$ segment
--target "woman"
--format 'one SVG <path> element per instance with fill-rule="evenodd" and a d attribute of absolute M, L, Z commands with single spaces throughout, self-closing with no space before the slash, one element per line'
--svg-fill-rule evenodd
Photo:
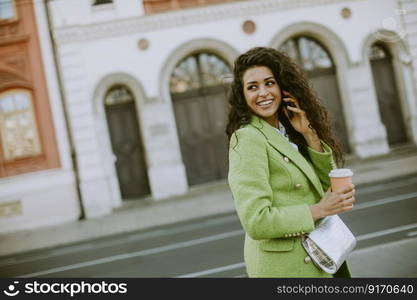
<path fill-rule="evenodd" d="M 315 266 L 303 248 L 301 242 L 301 235 L 314 230 L 316 221 L 326 216 L 342 213 L 353 209 L 355 191 L 353 184 L 343 190 L 331 192 L 328 174 L 334 165 L 333 154 L 339 164 L 344 163 L 341 148 L 332 135 L 327 112 L 317 99 L 305 76 L 295 63 L 285 54 L 271 48 L 257 47 L 239 56 L 235 61 L 232 89 L 229 101 L 231 106 L 226 132 L 229 139 L 229 173 L 228 178 L 238 215 L 245 232 L 244 258 L 249 277 L 333 277 Z M 350 277 L 350 273 L 345 262 L 335 275 L 335 277 Z"/>

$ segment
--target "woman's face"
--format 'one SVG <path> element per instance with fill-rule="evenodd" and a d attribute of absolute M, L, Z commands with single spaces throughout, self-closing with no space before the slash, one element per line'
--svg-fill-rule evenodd
<path fill-rule="evenodd" d="M 277 111 L 281 102 L 281 93 L 280 88 L 272 72 L 268 67 L 262 66 L 255 66 L 245 71 L 242 78 L 244 95 L 247 104 L 253 112 L 255 114 L 262 118 L 274 127 L 278 127 L 278 120 Z"/>

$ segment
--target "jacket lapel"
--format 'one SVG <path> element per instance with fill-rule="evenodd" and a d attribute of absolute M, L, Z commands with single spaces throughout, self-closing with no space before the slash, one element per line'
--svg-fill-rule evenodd
<path fill-rule="evenodd" d="M 312 167 L 302 155 L 296 150 L 293 147 L 282 135 L 277 132 L 277 130 L 268 123 L 262 119 L 256 116 L 252 116 L 251 125 L 260 130 L 262 134 L 266 137 L 269 144 L 278 151 L 282 154 L 290 159 L 307 177 L 321 196 L 324 194 L 321 184 L 319 180 Z"/>

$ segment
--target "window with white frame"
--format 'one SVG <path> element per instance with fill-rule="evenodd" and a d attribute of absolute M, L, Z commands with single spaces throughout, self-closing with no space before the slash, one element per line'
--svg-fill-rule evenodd
<path fill-rule="evenodd" d="M 108 4 L 114 2 L 111 0 L 93 0 L 93 5 L 95 5 Z"/>
<path fill-rule="evenodd" d="M 1 143 L 4 161 L 10 161 L 21 158 L 39 155 L 41 150 L 37 127 L 33 108 L 31 92 L 27 90 L 20 89 L 16 89 L 0 93 L 0 129 Z"/>
<path fill-rule="evenodd" d="M 14 0 L 0 0 L 0 20 L 2 20 L 15 19 L 16 17 L 15 7 L 14 4 Z"/>

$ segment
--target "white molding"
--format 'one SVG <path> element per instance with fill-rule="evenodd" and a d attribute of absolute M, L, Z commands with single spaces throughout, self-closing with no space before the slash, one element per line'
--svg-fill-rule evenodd
<path fill-rule="evenodd" d="M 290 24 L 286 26 L 279 31 L 274 35 L 269 43 L 269 47 L 278 48 L 286 41 L 296 35 L 301 35 L 313 38 L 318 41 L 323 45 L 331 52 L 332 58 L 338 66 L 338 62 L 335 60 L 341 60 L 345 61 L 347 65 L 352 65 L 352 60 L 348 52 L 346 45 L 342 39 L 330 28 L 322 24 L 317 23 L 313 22 L 307 22 L 298 22 Z"/>
<path fill-rule="evenodd" d="M 229 3 L 218 5 L 200 7 L 151 15 L 146 15 L 127 19 L 111 20 L 94 24 L 66 26 L 55 28 L 54 33 L 55 37 L 58 44 L 76 42 L 126 34 L 147 32 L 180 26 L 190 25 L 200 23 L 217 21 L 226 19 L 242 17 L 250 17 L 279 11 L 316 6 L 343 3 L 366 1 L 364 0 L 255 0 L 251 1 Z"/>

